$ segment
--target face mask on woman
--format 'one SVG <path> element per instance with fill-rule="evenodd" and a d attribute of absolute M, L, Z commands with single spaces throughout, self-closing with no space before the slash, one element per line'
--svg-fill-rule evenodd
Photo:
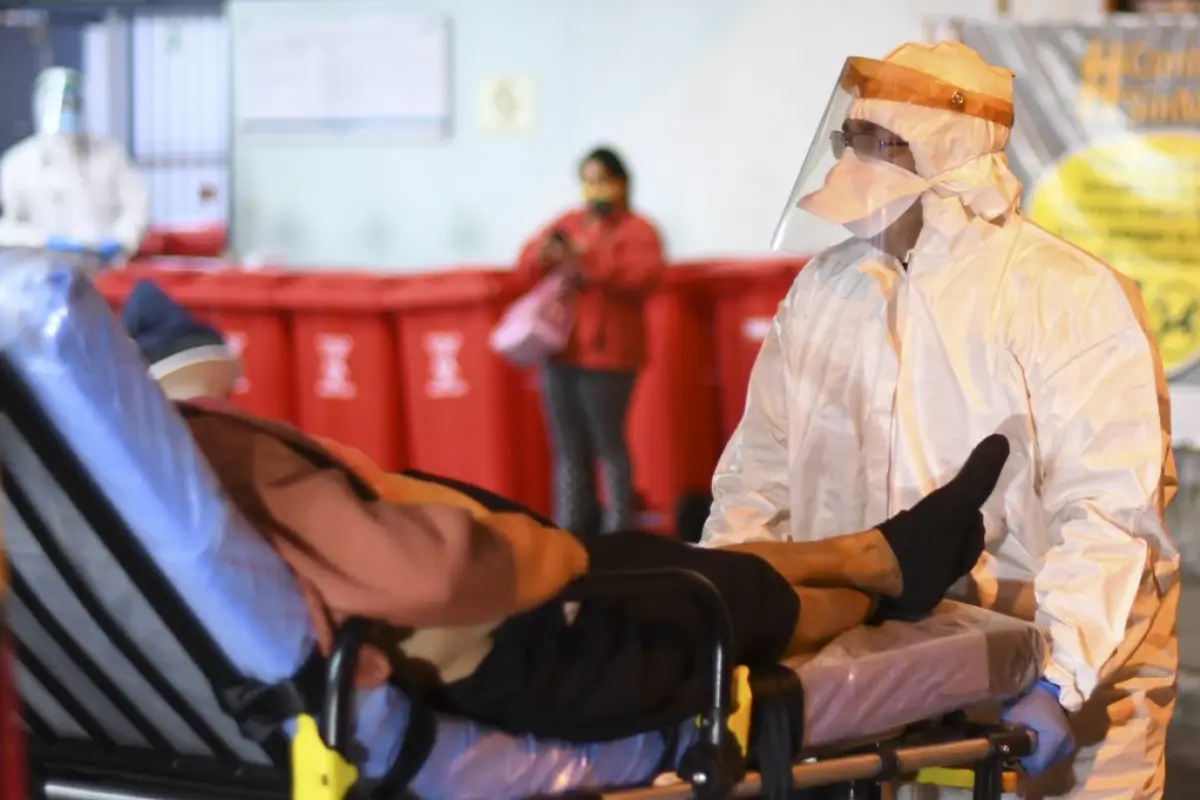
<path fill-rule="evenodd" d="M 587 204 L 589 209 L 595 216 L 605 217 L 612 213 L 615 209 L 615 204 L 612 200 L 596 199 L 588 199 Z"/>
<path fill-rule="evenodd" d="M 603 217 L 610 215 L 618 208 L 622 192 L 621 185 L 610 178 L 604 178 L 598 179 L 592 178 L 585 172 L 583 182 L 581 186 L 581 193 L 590 212 L 596 216 Z"/>

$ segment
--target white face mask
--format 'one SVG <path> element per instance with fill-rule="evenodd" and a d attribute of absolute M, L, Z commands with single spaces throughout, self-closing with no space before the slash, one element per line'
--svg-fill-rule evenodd
<path fill-rule="evenodd" d="M 827 175 L 821 188 L 800 198 L 798 207 L 822 219 L 843 226 L 855 237 L 861 239 L 874 239 L 912 207 L 930 186 L 929 182 L 904 168 L 882 161 L 863 161 L 851 149 L 847 150 Z"/>

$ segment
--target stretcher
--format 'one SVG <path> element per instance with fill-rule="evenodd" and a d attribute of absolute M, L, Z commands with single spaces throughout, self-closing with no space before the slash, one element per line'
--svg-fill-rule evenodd
<path fill-rule="evenodd" d="M 996 798 L 1013 777 L 1007 770 L 1032 744 L 1026 731 L 969 724 L 958 712 L 1011 698 L 1036 681 L 1046 654 L 1045 640 L 1033 625 L 949 603 L 927 620 L 852 630 L 806 661 L 786 665 L 778 702 L 767 703 L 763 683 L 727 661 L 729 626 L 715 593 L 713 706 L 701 719 L 617 741 L 579 746 L 512 736 L 432 712 L 418 694 L 394 685 L 356 692 L 351 685 L 358 648 L 374 633 L 370 621 L 353 620 L 339 631 L 330 657 L 319 657 L 304 603 L 288 569 L 224 499 L 178 414 L 148 378 L 135 348 L 81 270 L 37 256 L 0 254 L 0 434 L 5 536 L 13 571 L 9 608 L 17 680 L 35 790 L 48 798 L 268 798 L 415 797 L 445 800 L 552 796 L 638 798 L 790 796 L 791 788 L 852 784 L 866 797 L 894 778 L 974 786 L 977 798 Z M 575 595 L 651 590 L 699 576 L 633 574 L 572 586 Z"/>

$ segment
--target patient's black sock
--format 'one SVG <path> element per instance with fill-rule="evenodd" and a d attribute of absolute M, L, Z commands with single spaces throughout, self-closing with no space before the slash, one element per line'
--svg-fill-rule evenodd
<path fill-rule="evenodd" d="M 897 598 L 883 598 L 878 615 L 887 618 L 907 618 L 928 614 L 944 597 L 948 589 L 977 562 L 984 549 L 984 527 L 980 508 L 994 490 L 1009 453 L 1009 442 L 1003 435 L 995 434 L 983 440 L 972 452 L 958 475 L 945 486 L 931 493 L 910 509 L 900 513 L 878 526 L 897 559 L 903 579 L 903 591 Z"/>

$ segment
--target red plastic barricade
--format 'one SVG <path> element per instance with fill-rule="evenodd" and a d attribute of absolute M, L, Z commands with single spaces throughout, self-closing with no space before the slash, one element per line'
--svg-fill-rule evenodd
<path fill-rule="evenodd" d="M 314 273 L 300 276 L 275 298 L 282 307 L 291 310 L 296 424 L 308 434 L 327 437 L 360 450 L 384 470 L 395 471 L 406 465 L 398 374 L 398 360 L 395 329 L 387 303 L 388 288 L 398 280 L 382 276 L 345 273 Z"/>
<path fill-rule="evenodd" d="M 549 508 L 549 461 L 535 375 L 515 370 L 490 350 L 489 335 L 510 298 L 507 273 L 473 271 L 447 273 L 411 278 L 396 285 L 388 301 L 395 310 L 401 353 L 402 386 L 411 467 L 468 482 L 518 501 L 544 514 Z"/>
<path fill-rule="evenodd" d="M 638 523 L 643 527 L 670 531 L 677 502 L 687 493 L 708 492 L 719 451 L 716 439 L 716 402 L 713 384 L 713 356 L 709 304 L 701 271 L 684 268 L 667 269 L 661 289 L 650 298 L 645 309 L 649 341 L 649 360 L 638 378 L 631 407 L 628 433 L 636 486 L 646 505 Z"/>
<path fill-rule="evenodd" d="M 779 305 L 805 262 L 801 260 L 776 261 L 717 264 L 701 268 L 712 298 L 714 345 L 718 393 L 720 448 L 724 447 L 743 415 L 751 370 Z"/>
<path fill-rule="evenodd" d="M 137 258 L 174 257 L 220 258 L 227 248 L 228 228 L 223 222 L 211 224 L 173 228 L 149 228 L 144 235 L 137 252 Z"/>
<path fill-rule="evenodd" d="M 143 236 L 136 253 L 135 258 L 149 258 L 163 255 L 165 251 L 166 239 L 162 232 L 153 228 L 149 228 Z"/>
<path fill-rule="evenodd" d="M 286 314 L 280 310 L 277 297 L 296 278 L 283 273 L 226 270 L 197 274 L 188 280 L 162 286 L 169 294 L 198 318 L 212 325 L 222 333 L 228 347 L 242 362 L 243 374 L 235 386 L 233 400 L 239 406 L 256 415 L 288 422 L 295 421 L 291 336 Z"/>
<path fill-rule="evenodd" d="M 25 759 L 22 738 L 22 727 L 18 717 L 14 671 L 11 663 L 12 655 L 2 623 L 0 626 L 0 800 L 23 800 L 28 797 L 25 781 Z"/>
<path fill-rule="evenodd" d="M 2 532 L 0 530 L 0 800 L 23 800 L 28 797 L 25 782 L 25 761 L 22 737 L 22 726 L 18 717 L 18 707 L 15 683 L 15 671 L 12 666 L 12 653 L 8 643 L 7 622 L 4 602 L 7 592 L 7 577 L 4 564 L 4 546 Z"/>
<path fill-rule="evenodd" d="M 169 256 L 215 258 L 219 257 L 225 252 L 227 244 L 227 226 L 221 222 L 207 225 L 179 228 L 160 229 L 157 233 L 161 238 L 161 254 Z"/>

